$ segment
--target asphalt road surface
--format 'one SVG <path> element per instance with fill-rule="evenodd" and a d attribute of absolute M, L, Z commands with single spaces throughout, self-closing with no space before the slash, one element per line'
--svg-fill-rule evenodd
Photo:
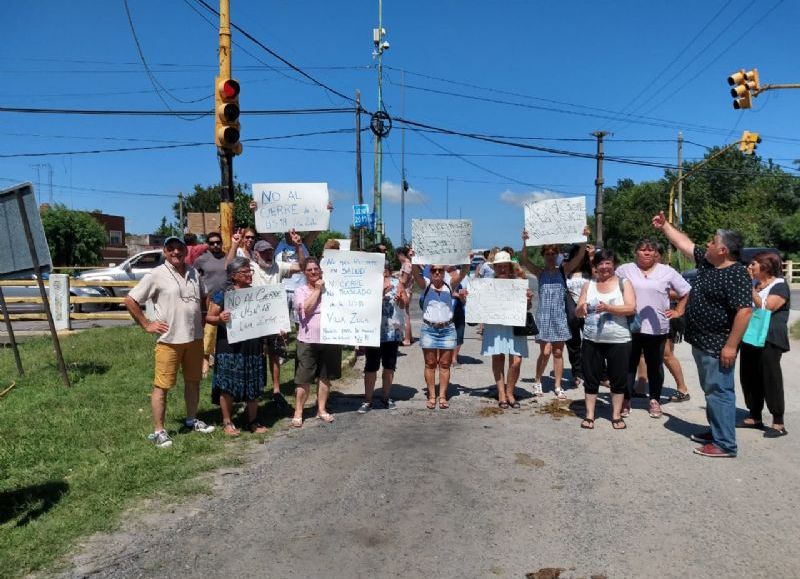
<path fill-rule="evenodd" d="M 689 402 L 666 404 L 663 419 L 650 419 L 644 399 L 635 399 L 627 430 L 612 431 L 608 406 L 600 406 L 595 431 L 579 429 L 582 391 L 568 390 L 572 402 L 563 407 L 554 406 L 551 379 L 545 383 L 546 396 L 537 400 L 529 394 L 535 357 L 524 360 L 519 395 L 521 410 L 500 412 L 493 397 L 491 372 L 472 327 L 468 329 L 463 365 L 453 371 L 450 410 L 426 411 L 422 380 L 422 358 L 418 345 L 403 349 L 395 382 L 400 410 L 356 414 L 363 390 L 359 379 L 339 382 L 331 405 L 337 421 L 329 426 L 311 418 L 301 430 L 280 429 L 266 444 L 255 447 L 244 467 L 215 474 L 214 492 L 178 506 L 147 503 L 128 516 L 118 533 L 94 537 L 79 548 L 65 577 L 171 577 L 195 575 L 209 577 L 526 577 L 555 577 L 558 568 L 562 577 L 799 577 L 797 538 L 800 534 L 800 439 L 799 344 L 784 358 L 789 436 L 770 441 L 756 431 L 738 431 L 740 453 L 737 459 L 708 459 L 693 454 L 689 435 L 705 428 L 704 402 L 687 344 L 678 347 L 692 398 Z M 671 395 L 674 382 L 668 376 L 664 395 Z M 167 452 L 179 452 L 181 437 Z"/>

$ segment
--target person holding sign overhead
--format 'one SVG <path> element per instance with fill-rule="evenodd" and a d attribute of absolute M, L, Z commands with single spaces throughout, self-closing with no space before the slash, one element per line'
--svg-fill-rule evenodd
<path fill-rule="evenodd" d="M 553 359 L 555 387 L 554 394 L 560 399 L 566 399 L 566 394 L 561 386 L 564 368 L 563 351 L 565 342 L 573 336 L 569 327 L 566 312 L 566 299 L 567 291 L 566 280 L 582 262 L 587 247 L 585 242 L 572 259 L 562 264 L 560 271 L 557 262 L 560 251 L 560 246 L 552 244 L 543 245 L 540 250 L 544 260 L 544 267 L 539 267 L 531 262 L 527 253 L 528 230 L 522 230 L 523 245 L 520 254 L 520 263 L 538 278 L 539 290 L 539 302 L 535 319 L 539 332 L 537 339 L 540 345 L 540 353 L 537 361 L 534 385 L 534 395 L 543 396 L 541 380 L 551 354 Z M 588 237 L 590 231 L 587 225 L 582 234 Z"/>
<path fill-rule="evenodd" d="M 528 356 L 527 336 L 514 334 L 513 326 L 486 323 L 482 336 L 482 355 L 492 357 L 492 369 L 498 392 L 499 407 L 503 409 L 513 408 L 517 409 L 521 406 L 516 400 L 514 392 L 520 373 L 522 358 Z M 510 253 L 504 251 L 500 251 L 495 254 L 492 264 L 493 268 L 493 278 L 498 279 L 518 279 Z M 526 295 L 529 307 L 533 294 L 532 290 L 528 289 Z M 508 370 L 504 374 L 505 358 L 507 354 L 509 358 Z"/>
<path fill-rule="evenodd" d="M 266 378 L 266 371 L 263 352 L 262 338 L 253 338 L 232 344 L 228 342 L 227 328 L 226 324 L 231 321 L 231 312 L 224 309 L 225 292 L 251 287 L 252 273 L 250 262 L 246 257 L 237 256 L 226 265 L 227 281 L 225 288 L 209 298 L 207 322 L 218 326 L 212 393 L 212 402 L 220 406 L 223 417 L 223 431 L 226 435 L 234 437 L 241 434 L 232 421 L 233 406 L 234 402 L 246 402 L 246 429 L 255 434 L 265 434 L 268 429 L 257 421 L 258 400 L 262 395 Z"/>
<path fill-rule="evenodd" d="M 330 381 L 341 377 L 341 346 L 321 343 L 320 333 L 321 315 L 321 297 L 324 290 L 324 283 L 319 262 L 313 258 L 307 258 L 302 266 L 307 282 L 294 291 L 294 306 L 299 322 L 297 337 L 297 345 L 295 375 L 296 391 L 295 413 L 291 423 L 293 427 L 300 428 L 303 423 L 302 413 L 304 405 L 308 397 L 311 383 L 318 382 L 317 401 L 317 418 L 327 423 L 333 422 L 334 418 L 327 410 L 326 406 L 330 389 Z"/>
<path fill-rule="evenodd" d="M 446 392 L 449 385 L 451 361 L 456 344 L 456 331 L 453 321 L 453 294 L 451 288 L 459 285 L 469 272 L 469 263 L 461 266 L 458 274 L 450 277 L 448 284 L 445 280 L 446 265 L 430 265 L 430 278 L 423 277 L 420 264 L 415 264 L 412 269 L 412 274 L 417 285 L 423 292 L 420 298 L 420 306 L 423 312 L 420 336 L 420 344 L 423 350 L 425 364 L 424 375 L 428 393 L 427 409 L 436 409 L 436 371 L 438 366 L 439 374 L 439 409 L 449 409 Z"/>

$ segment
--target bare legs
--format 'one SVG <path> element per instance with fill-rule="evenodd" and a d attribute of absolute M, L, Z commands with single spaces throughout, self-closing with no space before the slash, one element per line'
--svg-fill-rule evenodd
<path fill-rule="evenodd" d="M 675 380 L 678 392 L 685 394 L 689 393 L 685 382 L 680 361 L 674 356 L 674 342 L 670 339 L 668 339 L 665 344 L 664 355 L 664 364 Z"/>
<path fill-rule="evenodd" d="M 498 399 L 500 403 L 506 402 L 512 404 L 516 401 L 514 393 L 515 386 L 519 378 L 522 360 L 522 356 L 509 355 L 509 363 L 507 372 L 504 376 L 505 364 L 505 354 L 492 355 L 492 369 L 498 392 Z"/>
<path fill-rule="evenodd" d="M 541 383 L 542 376 L 549 360 L 551 353 L 553 357 L 554 379 L 555 383 L 555 391 L 558 392 L 562 390 L 561 386 L 564 368 L 563 351 L 565 342 L 561 342 L 540 342 L 540 353 L 537 362 L 535 379 L 537 383 Z"/>
<path fill-rule="evenodd" d="M 436 397 L 436 371 L 438 366 L 439 378 L 439 395 L 440 401 L 447 401 L 446 395 L 449 384 L 450 376 L 450 367 L 454 350 L 423 349 L 425 364 L 424 376 L 428 392 L 428 406 L 430 406 L 432 400 L 435 405 Z"/>

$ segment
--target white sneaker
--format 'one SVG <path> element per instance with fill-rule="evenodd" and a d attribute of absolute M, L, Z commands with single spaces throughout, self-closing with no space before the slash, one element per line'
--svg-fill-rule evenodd
<path fill-rule="evenodd" d="M 558 399 L 562 400 L 567 398 L 567 396 L 564 390 L 560 388 L 558 388 L 554 390 L 554 394 Z"/>
<path fill-rule="evenodd" d="M 195 419 L 192 425 L 187 424 L 186 426 L 192 430 L 192 431 L 207 434 L 214 432 L 215 428 L 213 425 L 208 425 L 204 422 L 198 419 Z"/>
<path fill-rule="evenodd" d="M 533 394 L 536 396 L 542 396 L 544 395 L 542 386 L 541 382 L 535 381 L 534 381 L 532 386 L 533 390 Z"/>
<path fill-rule="evenodd" d="M 359 408 L 358 407 L 357 413 L 361 414 L 365 414 L 371 410 L 372 406 L 372 404 L 368 402 L 363 402 Z"/>
<path fill-rule="evenodd" d="M 161 431 L 150 434 L 147 438 L 158 448 L 168 448 L 172 446 L 172 441 L 168 434 L 165 430 L 161 430 Z"/>

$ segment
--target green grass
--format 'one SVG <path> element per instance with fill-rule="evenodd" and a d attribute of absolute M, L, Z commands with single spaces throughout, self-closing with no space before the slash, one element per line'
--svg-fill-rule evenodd
<path fill-rule="evenodd" d="M 798 320 L 791 326 L 790 331 L 791 337 L 794 339 L 800 340 L 800 320 Z"/>
<path fill-rule="evenodd" d="M 12 349 L 0 349 L 0 392 L 16 380 L 16 386 L 0 402 L 0 576 L 19 576 L 57 564 L 81 536 L 114 528 L 122 511 L 149 497 L 171 500 L 208 490 L 196 475 L 222 466 L 240 463 L 247 441 L 264 438 L 245 435 L 231 442 L 219 430 L 211 435 L 179 433 L 185 412 L 181 380 L 169 395 L 166 427 L 175 440 L 171 449 L 155 449 L 145 438 L 152 430 L 149 400 L 152 380 L 154 338 L 135 328 L 95 329 L 61 339 L 61 343 L 73 386 L 69 390 L 62 385 L 49 338 L 29 341 L 20 345 L 25 375 L 17 378 Z M 218 409 L 210 404 L 210 378 L 202 383 L 199 416 L 211 424 L 222 422 Z M 293 362 L 282 366 L 283 389 L 292 390 Z M 275 422 L 275 416 L 263 416 L 268 424 Z"/>

